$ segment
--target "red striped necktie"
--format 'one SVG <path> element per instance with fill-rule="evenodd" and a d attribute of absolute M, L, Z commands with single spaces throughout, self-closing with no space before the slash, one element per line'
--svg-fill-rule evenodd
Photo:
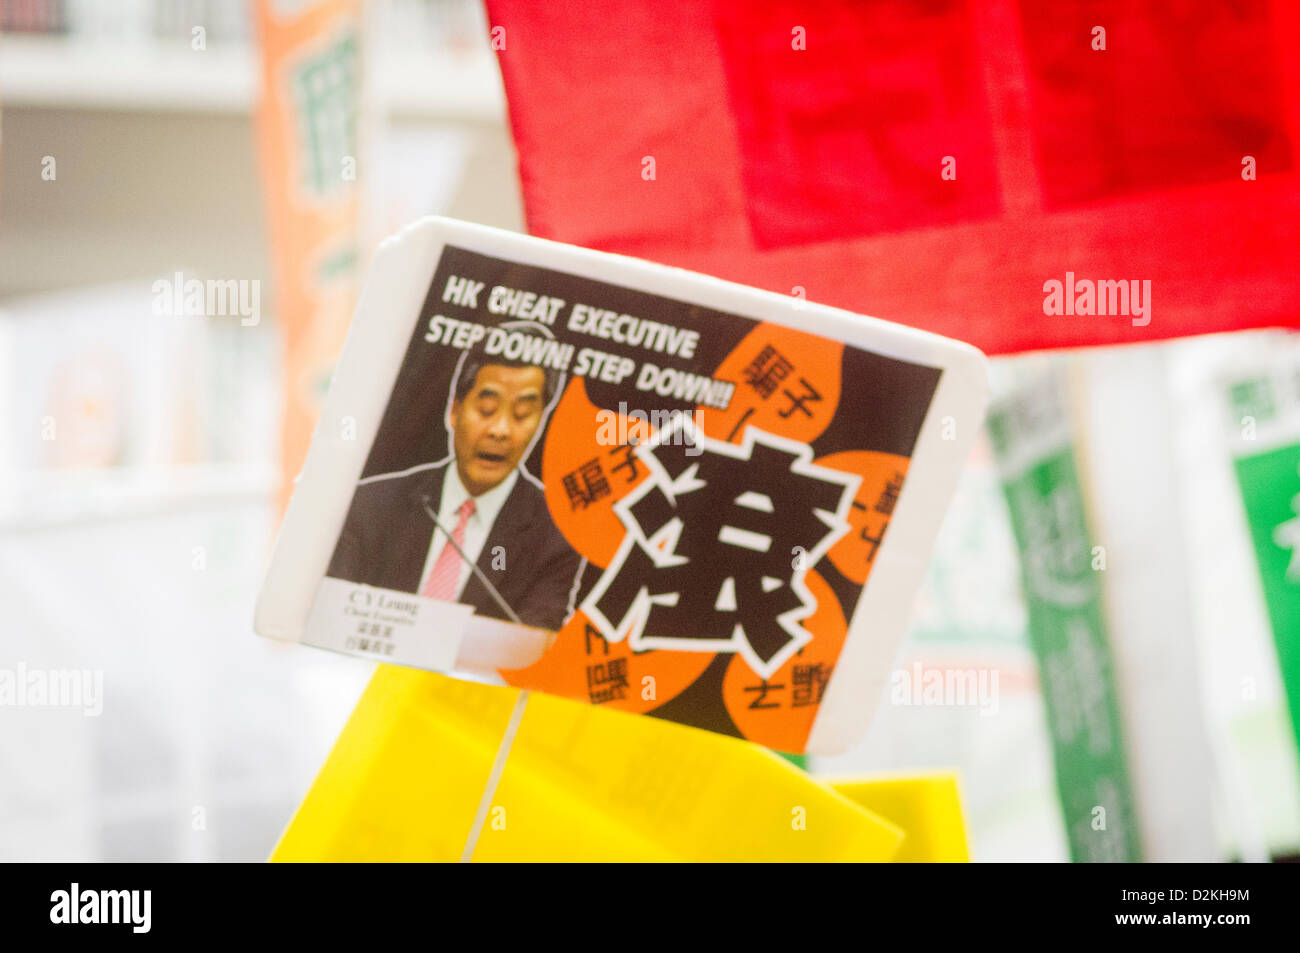
<path fill-rule="evenodd" d="M 446 600 L 455 600 L 462 558 L 458 550 L 463 547 L 467 521 L 476 509 L 475 501 L 470 497 L 458 509 L 459 519 L 449 541 L 445 543 L 420 593 L 424 597 Z"/>

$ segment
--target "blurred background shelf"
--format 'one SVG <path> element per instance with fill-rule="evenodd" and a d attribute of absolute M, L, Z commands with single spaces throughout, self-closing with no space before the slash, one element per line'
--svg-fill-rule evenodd
<path fill-rule="evenodd" d="M 250 110 L 258 87 L 256 63 L 249 49 L 226 47 L 193 52 L 184 41 L 166 42 L 150 39 L 109 43 L 65 37 L 7 35 L 0 38 L 0 93 L 4 106 L 70 109 L 102 109 L 204 113 L 242 113 Z"/>
<path fill-rule="evenodd" d="M 240 501 L 266 502 L 271 499 L 279 478 L 276 470 L 267 460 L 242 463 L 205 463 L 173 466 L 53 469 L 13 474 L 9 491 L 0 495 L 0 533 L 16 533 L 109 519 L 116 520 L 160 516 L 184 510 Z"/>
<path fill-rule="evenodd" d="M 247 45 L 212 45 L 204 50 L 193 50 L 186 39 L 167 40 L 148 38 L 109 43 L 71 36 L 0 36 L 0 96 L 5 107 L 23 107 L 228 115 L 250 114 L 260 94 L 260 65 Z M 369 77 L 374 106 L 398 117 L 493 122 L 504 117 L 505 105 L 499 70 L 489 49 L 433 50 L 373 58 Z"/>

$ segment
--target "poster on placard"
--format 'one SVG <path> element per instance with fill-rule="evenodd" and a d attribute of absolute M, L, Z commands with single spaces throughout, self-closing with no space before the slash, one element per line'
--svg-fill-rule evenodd
<path fill-rule="evenodd" d="M 263 594 L 270 604 L 296 591 L 302 624 L 258 627 L 338 651 L 538 690 L 754 740 L 791 753 L 804 750 L 852 630 L 891 655 L 942 511 L 982 412 L 982 360 L 964 345 L 669 269 L 454 223 L 429 225 L 429 236 L 447 232 L 419 282 L 403 279 L 391 307 L 368 285 L 316 442 L 335 462 L 309 461 L 280 545 L 321 571 L 300 567 L 292 585 L 274 565 Z M 945 376 L 963 418 L 932 413 Z M 934 490 L 912 490 L 912 473 L 923 446 Z M 868 586 L 892 552 L 897 585 Z M 875 349 L 804 328 L 873 339 Z M 875 704 L 847 690 L 855 710 Z M 383 328 L 363 328 L 371 313 Z"/>

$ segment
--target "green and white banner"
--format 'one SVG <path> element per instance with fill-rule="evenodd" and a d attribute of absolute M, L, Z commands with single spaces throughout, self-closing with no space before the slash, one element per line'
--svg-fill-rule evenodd
<path fill-rule="evenodd" d="M 1101 602 L 1098 561 L 1105 558 L 1091 544 L 1065 400 L 1063 375 L 1051 370 L 1004 394 L 989 415 L 989 428 L 1020 554 L 1031 645 L 1036 655 L 1051 735 L 1058 789 L 1073 861 L 1089 862 L 1141 860 L 1138 824 L 1124 747 L 1115 678 Z"/>
<path fill-rule="evenodd" d="M 1291 725 L 1300 751 L 1300 362 L 1293 359 L 1253 373 L 1238 374 L 1229 379 L 1226 386 L 1228 403 L 1239 431 L 1232 448 L 1234 469 L 1242 498 L 1291 717 Z"/>

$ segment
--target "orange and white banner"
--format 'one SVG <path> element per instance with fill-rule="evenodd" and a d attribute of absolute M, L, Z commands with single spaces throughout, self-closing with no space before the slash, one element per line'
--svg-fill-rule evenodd
<path fill-rule="evenodd" d="M 348 326 L 359 286 L 359 191 L 357 177 L 362 65 L 362 0 L 256 0 L 255 11 L 262 57 L 263 91 L 256 118 L 275 283 L 275 308 L 284 333 L 284 407 L 280 504 L 282 510 L 303 459 Z"/>

